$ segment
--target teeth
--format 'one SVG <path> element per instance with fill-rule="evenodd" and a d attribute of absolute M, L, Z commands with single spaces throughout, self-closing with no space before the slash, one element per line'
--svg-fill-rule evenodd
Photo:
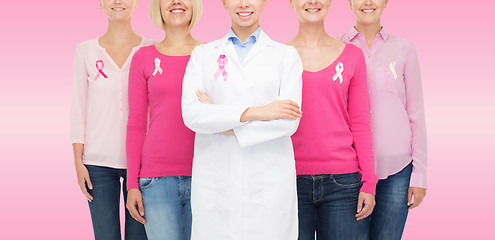
<path fill-rule="evenodd" d="M 247 13 L 238 13 L 238 15 L 243 16 L 248 16 L 252 14 L 251 12 Z"/>
<path fill-rule="evenodd" d="M 375 11 L 375 9 L 366 9 L 361 11 L 365 12 L 363 13 L 370 13 Z"/>
<path fill-rule="evenodd" d="M 172 10 L 172 13 L 180 13 L 184 12 L 184 10 L 178 9 L 174 10 Z"/>
<path fill-rule="evenodd" d="M 120 11 L 126 10 L 124 8 L 118 7 L 117 8 L 113 8 L 113 10 Z"/>
<path fill-rule="evenodd" d="M 320 10 L 321 9 L 306 9 L 306 11 L 311 12 L 316 12 Z"/>

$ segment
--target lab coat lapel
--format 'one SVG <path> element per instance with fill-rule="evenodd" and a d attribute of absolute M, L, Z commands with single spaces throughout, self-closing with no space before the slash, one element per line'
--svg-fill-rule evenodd
<path fill-rule="evenodd" d="M 244 61 L 244 64 L 248 63 L 249 61 L 253 59 L 262 52 L 265 47 L 271 47 L 275 46 L 275 42 L 268 37 L 264 32 L 265 31 L 261 30 L 259 37 L 257 41 L 249 52 Z"/>
<path fill-rule="evenodd" d="M 221 52 L 221 54 L 224 54 L 228 56 L 229 63 L 233 63 L 238 66 L 240 66 L 239 58 L 237 54 L 234 46 L 232 42 L 228 40 L 228 35 L 227 35 L 222 39 L 221 39 L 215 47 L 218 48 Z"/>

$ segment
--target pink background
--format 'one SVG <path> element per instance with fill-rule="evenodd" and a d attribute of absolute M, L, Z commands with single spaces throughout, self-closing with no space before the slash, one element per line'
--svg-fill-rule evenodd
<path fill-rule="evenodd" d="M 88 206 L 76 183 L 72 151 L 69 138 L 69 112 L 71 92 L 72 61 L 76 43 L 102 35 L 106 31 L 107 21 L 96 0 L 74 1 L 43 1 L 4 1 L 0 10 L 0 84 L 0 204 L 1 208 L 0 239 L 89 239 L 93 237 Z M 495 5 L 492 1 L 453 2 L 424 0 L 408 1 L 391 0 L 382 17 L 382 23 L 390 33 L 408 39 L 416 45 L 422 67 L 429 140 L 429 190 L 425 201 L 421 207 L 411 211 L 403 239 L 494 239 L 491 233 L 495 227 L 495 209 L 491 204 L 495 196 L 491 175 L 495 167 L 494 146 L 495 95 L 494 54 L 493 9 Z M 289 7 L 286 0 L 268 0 L 261 21 L 262 28 L 275 40 L 286 42 L 297 33 L 298 26 L 295 14 Z M 192 34 L 200 40 L 209 41 L 223 37 L 227 32 L 230 21 L 219 0 L 204 0 L 204 15 Z M 334 37 L 349 30 L 355 21 L 346 0 L 334 1 L 326 23 L 327 31 Z M 140 1 L 133 17 L 133 27 L 138 34 L 161 41 L 164 35 L 148 18 L 148 1 Z"/>

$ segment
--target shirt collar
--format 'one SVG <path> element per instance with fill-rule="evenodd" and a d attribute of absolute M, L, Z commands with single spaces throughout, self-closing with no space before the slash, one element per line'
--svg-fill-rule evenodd
<path fill-rule="evenodd" d="M 388 39 L 389 35 L 389 33 L 382 27 L 381 31 L 377 34 L 380 35 L 383 39 L 385 41 Z"/>
<path fill-rule="evenodd" d="M 244 44 L 249 42 L 256 43 L 256 42 L 259 38 L 261 32 L 261 28 L 259 26 L 246 40 L 245 38 Z M 232 28 L 229 31 L 229 33 L 227 35 L 228 40 L 232 41 L 234 44 L 235 39 L 237 39 L 239 44 L 242 44 L 240 40 L 237 36 L 233 31 Z"/>
<path fill-rule="evenodd" d="M 388 39 L 389 35 L 389 33 L 382 27 L 380 32 L 376 35 L 380 36 L 385 42 Z M 348 34 L 349 36 L 349 40 L 353 40 L 360 32 L 359 32 L 354 28 L 356 27 L 352 27 Z"/>

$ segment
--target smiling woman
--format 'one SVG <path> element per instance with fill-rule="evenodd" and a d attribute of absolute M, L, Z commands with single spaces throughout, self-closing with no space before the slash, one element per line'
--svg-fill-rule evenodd
<path fill-rule="evenodd" d="M 370 115 L 372 124 L 374 152 L 376 164 L 375 170 L 379 178 L 376 188 L 376 206 L 374 212 L 367 218 L 360 221 L 359 240 L 381 239 L 401 239 L 409 210 L 413 209 L 421 204 L 426 194 L 427 150 L 426 125 L 421 76 L 418 59 L 414 45 L 409 42 L 388 33 L 380 24 L 381 15 L 387 4 L 388 0 L 350 0 L 349 4 L 356 18 L 356 25 L 340 38 L 342 41 L 354 44 L 362 49 L 366 57 L 371 112 Z"/>
<path fill-rule="evenodd" d="M 301 80 L 302 66 L 296 50 L 292 47 L 278 43 L 270 39 L 259 27 L 259 18 L 266 0 L 223 0 L 224 7 L 230 15 L 232 27 L 224 38 L 196 47 L 191 55 L 184 78 L 182 100 L 183 119 L 187 127 L 196 132 L 193 166 L 191 203 L 193 214 L 192 239 L 197 240 L 227 239 L 274 240 L 297 240 L 297 213 L 294 158 L 290 136 L 294 133 L 297 128 L 301 114 L 299 107 L 301 100 Z"/>
<path fill-rule="evenodd" d="M 128 109 L 127 104 L 127 91 L 129 67 L 131 58 L 139 48 L 152 44 L 152 41 L 135 34 L 131 26 L 131 15 L 137 4 L 137 0 L 101 0 L 100 5 L 108 19 L 108 28 L 106 33 L 101 37 L 80 43 L 76 48 L 73 77 L 73 94 L 71 110 L 71 139 L 73 144 L 75 164 L 78 181 L 81 190 L 88 200 L 94 229 L 95 239 L 121 239 L 119 213 L 121 178 L 126 182 L 126 167 L 125 138 Z M 146 239 L 143 225 L 132 218 L 128 211 L 125 211 L 125 238 L 130 239 Z M 124 199 L 127 199 L 127 191 L 123 190 Z"/>
<path fill-rule="evenodd" d="M 303 80 L 303 111 L 306 115 L 301 120 L 298 130 L 292 137 L 296 161 L 299 215 L 299 240 L 313 240 L 317 235 L 319 240 L 340 240 L 355 239 L 358 231 L 358 221 L 371 214 L 374 204 L 374 196 L 377 179 L 374 173 L 369 114 L 369 103 L 366 76 L 366 66 L 362 51 L 351 44 L 345 44 L 333 38 L 326 33 L 324 23 L 331 5 L 331 0 L 289 0 L 291 6 L 297 14 L 299 21 L 299 31 L 296 37 L 288 43 L 297 49 L 304 65 Z"/>
<path fill-rule="evenodd" d="M 192 49 L 202 43 L 191 35 L 190 31 L 201 15 L 202 5 L 200 0 L 152 0 L 150 4 L 150 12 L 153 22 L 166 33 L 165 39 L 158 44 L 142 48 L 135 54 L 132 61 L 129 79 L 129 115 L 127 137 L 128 171 L 128 182 L 129 196 L 127 200 L 127 207 L 134 218 L 145 224 L 146 232 L 150 240 L 159 239 L 179 240 L 190 239 L 191 231 L 191 206 L 190 202 L 191 190 L 190 186 L 193 154 L 194 133 L 185 127 L 182 118 L 180 104 L 182 83 L 186 66 L 189 60 Z"/>

